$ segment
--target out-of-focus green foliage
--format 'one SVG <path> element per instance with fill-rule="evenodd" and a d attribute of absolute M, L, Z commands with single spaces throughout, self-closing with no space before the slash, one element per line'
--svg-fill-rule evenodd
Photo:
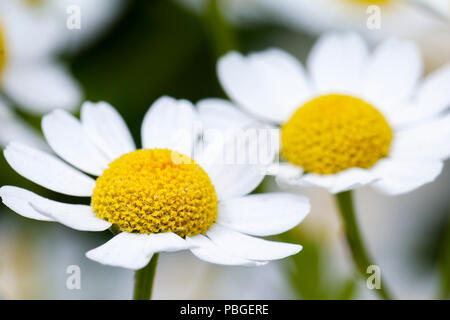
<path fill-rule="evenodd" d="M 82 83 L 88 100 L 104 100 L 113 104 L 124 117 L 137 140 L 142 119 L 149 106 L 161 95 L 170 95 L 175 97 L 196 100 L 206 97 L 220 95 L 221 91 L 215 76 L 215 55 L 210 53 L 202 21 L 192 13 L 178 7 L 170 1 L 135 1 L 130 4 L 127 12 L 106 38 L 95 47 L 74 58 L 73 63 L 74 74 Z"/>
<path fill-rule="evenodd" d="M 324 247 L 310 238 L 306 237 L 301 231 L 294 229 L 280 236 L 282 241 L 294 243 L 301 243 L 303 247 L 301 254 L 292 256 L 286 259 L 284 266 L 288 281 L 291 285 L 293 290 L 299 298 L 306 299 L 321 299 L 344 300 L 351 299 L 355 295 L 356 283 L 354 279 L 345 279 L 337 272 L 333 273 L 327 266 L 330 264 Z"/>

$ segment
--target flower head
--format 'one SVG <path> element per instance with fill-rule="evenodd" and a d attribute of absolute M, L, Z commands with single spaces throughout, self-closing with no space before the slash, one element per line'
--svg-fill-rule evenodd
<path fill-rule="evenodd" d="M 419 50 L 410 41 L 390 40 L 381 43 L 371 55 L 359 35 L 349 34 L 328 34 L 322 37 L 312 49 L 307 62 L 307 73 L 296 59 L 284 51 L 273 49 L 244 56 L 235 52 L 229 53 L 218 62 L 218 74 L 222 86 L 235 103 L 249 113 L 227 117 L 221 115 L 216 120 L 223 123 L 236 122 L 235 118 L 248 119 L 250 114 L 261 121 L 280 124 L 281 130 L 281 155 L 286 161 L 284 170 L 279 170 L 278 181 L 283 184 L 324 187 L 335 193 L 372 183 L 374 187 L 388 194 L 398 194 L 410 191 L 435 179 L 442 169 L 444 159 L 450 156 L 450 149 L 447 142 L 450 138 L 450 116 L 443 114 L 450 105 L 449 83 L 450 79 L 450 65 L 446 66 L 430 75 L 421 82 L 422 64 Z M 210 108 L 220 109 L 214 101 L 209 101 Z"/>
<path fill-rule="evenodd" d="M 299 245 L 269 241 L 253 237 L 277 234 L 296 226 L 309 212 L 309 202 L 305 197 L 292 194 L 278 193 L 248 195 L 261 181 L 264 176 L 257 165 L 247 164 L 231 165 L 210 159 L 219 158 L 217 144 L 211 143 L 199 154 L 193 155 L 192 149 L 198 140 L 199 131 L 195 125 L 198 114 L 189 101 L 161 97 L 150 109 L 144 119 L 142 130 L 142 149 L 137 150 L 125 123 L 115 109 L 103 102 L 95 104 L 87 102 L 82 107 L 81 122 L 65 111 L 56 110 L 43 118 L 42 127 L 46 140 L 55 153 L 66 162 L 50 154 L 16 143 L 9 144 L 4 153 L 8 163 L 20 174 L 32 181 L 54 191 L 74 196 L 91 198 L 91 205 L 68 204 L 49 200 L 19 187 L 5 186 L 0 189 L 0 196 L 8 207 L 25 217 L 47 221 L 56 221 L 75 229 L 85 231 L 103 231 L 113 226 L 121 232 L 103 245 L 88 252 L 87 257 L 101 263 L 133 269 L 140 269 L 148 263 L 155 252 L 189 250 L 196 256 L 211 263 L 256 266 L 297 253 L 302 249 Z M 181 128 L 185 139 L 180 139 L 177 133 Z M 96 181 L 82 171 L 98 177 Z"/>
<path fill-rule="evenodd" d="M 337 173 L 354 167 L 369 168 L 388 154 L 392 138 L 392 130 L 383 115 L 375 108 L 361 99 L 345 95 L 331 94 L 318 97 L 308 102 L 296 111 L 292 116 L 282 127 L 282 155 L 288 162 L 302 167 L 307 172 L 312 172 L 320 174 L 326 174 Z"/>
<path fill-rule="evenodd" d="M 29 8 L 30 4 L 23 1 L 1 1 L 0 9 L 0 91 L 6 94 L 21 107 L 32 113 L 41 114 L 56 108 L 61 108 L 72 110 L 80 103 L 82 94 L 78 84 L 68 73 L 65 67 L 55 61 L 56 54 L 60 48 L 63 38 L 60 30 L 64 30 L 64 25 L 59 25 L 54 19 L 50 19 L 44 10 L 37 8 Z"/>
<path fill-rule="evenodd" d="M 128 153 L 113 161 L 98 179 L 92 197 L 91 205 L 97 216 L 114 224 L 122 231 L 142 233 L 153 233 L 172 232 L 182 237 L 205 233 L 217 219 L 217 196 L 213 185 L 207 173 L 193 160 L 188 158 L 186 162 L 178 162 L 176 158 L 182 158 L 178 152 L 167 149 L 145 149 Z"/>

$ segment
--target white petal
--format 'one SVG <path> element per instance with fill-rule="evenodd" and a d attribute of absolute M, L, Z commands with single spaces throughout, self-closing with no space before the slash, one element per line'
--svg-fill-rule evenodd
<path fill-rule="evenodd" d="M 417 97 L 409 104 L 398 110 L 391 118 L 394 125 L 399 126 L 405 126 L 418 123 L 424 120 L 428 120 L 439 114 L 444 112 L 450 108 L 450 62 L 448 64 L 435 71 L 426 77 L 422 84 L 418 89 Z"/>
<path fill-rule="evenodd" d="M 268 168 L 269 171 L 268 174 L 275 175 L 275 179 L 278 185 L 283 188 L 291 186 L 296 185 L 296 181 L 298 181 L 302 176 L 304 171 L 302 167 L 296 166 L 291 164 L 287 162 L 282 162 L 280 163 Z"/>
<path fill-rule="evenodd" d="M 218 200 L 222 201 L 236 197 L 246 195 L 253 191 L 262 181 L 265 178 L 261 168 L 250 165 L 216 165 L 205 170 L 207 172 L 215 188 L 217 194 Z"/>
<path fill-rule="evenodd" d="M 4 203 L 10 208 L 23 216 L 39 220 L 52 221 L 56 221 L 75 230 L 86 231 L 103 231 L 109 228 L 112 224 L 97 217 L 89 205 L 68 204 L 50 200 L 37 195 L 34 193 L 24 189 L 10 186 L 5 186 L 0 189 L 0 195 Z"/>
<path fill-rule="evenodd" d="M 85 102 L 82 107 L 81 112 L 81 119 L 83 126 L 91 138 L 102 151 L 108 156 L 109 161 L 112 161 L 124 154 L 134 151 L 136 148 L 132 137 L 125 122 L 118 112 L 109 104 L 105 102 L 91 103 L 93 102 Z"/>
<path fill-rule="evenodd" d="M 427 116 L 432 116 L 445 110 L 450 107 L 450 62 L 446 66 L 442 67 L 425 78 L 424 82 L 419 89 L 418 98 L 418 105 L 423 108 Z"/>
<path fill-rule="evenodd" d="M 312 173 L 308 173 L 303 176 L 294 182 L 291 181 L 294 185 L 310 187 L 319 187 L 327 189 L 331 193 L 335 194 L 341 192 L 355 189 L 371 183 L 379 179 L 379 177 L 373 172 L 369 170 L 358 168 L 353 168 L 334 174 L 321 175 Z"/>
<path fill-rule="evenodd" d="M 105 33 L 109 31 L 111 27 L 121 15 L 127 5 L 124 1 L 118 0 L 59 0 L 55 1 L 51 1 L 56 10 L 60 13 L 58 21 L 60 24 L 58 31 L 64 36 L 65 44 L 65 49 L 69 49 L 71 53 L 78 52 L 83 49 L 95 44 Z M 81 30 L 74 30 L 64 27 L 69 16 L 66 11 L 71 5 L 75 5 L 80 8 L 81 16 Z"/>
<path fill-rule="evenodd" d="M 36 130 L 31 127 L 25 122 L 15 115 L 12 111 L 2 99 L 0 99 L 0 146 L 4 147 L 9 143 L 13 141 L 24 143 L 31 146 L 41 149 L 48 149 L 48 148 L 40 133 Z"/>
<path fill-rule="evenodd" d="M 5 72 L 2 84 L 5 92 L 22 107 L 33 113 L 38 114 L 45 113 L 58 108 L 70 110 L 74 110 L 80 103 L 82 96 L 81 90 L 76 82 L 70 76 L 66 70 L 57 64 L 43 61 L 38 63 L 15 65 L 8 68 Z"/>
<path fill-rule="evenodd" d="M 40 213 L 47 216 L 64 225 L 73 229 L 83 231 L 103 231 L 111 227 L 111 223 L 97 217 L 89 205 L 85 205 L 67 204 L 49 200 L 33 194 L 33 196 L 27 194 L 23 201 L 29 203 L 31 207 Z"/>
<path fill-rule="evenodd" d="M 450 114 L 444 117 L 407 129 L 395 131 L 394 139 L 391 148 L 390 156 L 394 158 L 415 159 L 429 159 L 444 160 L 450 157 Z"/>
<path fill-rule="evenodd" d="M 285 193 L 267 193 L 265 194 L 256 194 L 229 200 L 219 203 L 217 223 L 247 234 L 259 236 L 264 236 L 278 234 L 286 231 L 298 225 L 306 216 L 310 210 L 310 204 L 307 198 L 301 195 Z"/>
<path fill-rule="evenodd" d="M 380 160 L 380 161 L 372 170 L 382 177 L 381 180 L 373 184 L 374 188 L 383 193 L 390 195 L 397 195 L 406 193 L 434 180 L 439 175 L 443 167 L 443 163 L 440 161 L 426 160 L 409 160 L 389 159 Z"/>
<path fill-rule="evenodd" d="M 386 105 L 398 107 L 397 102 L 408 99 L 412 94 L 420 79 L 422 71 L 422 62 L 419 48 L 413 43 L 409 41 L 393 40 L 387 40 L 377 47 L 372 58 L 370 60 L 364 75 L 363 84 L 363 93 L 369 100 L 377 102 L 377 107 L 382 108 Z"/>
<path fill-rule="evenodd" d="M 255 261 L 244 259 L 234 255 L 228 253 L 220 247 L 215 244 L 209 239 L 202 235 L 198 235 L 193 237 L 187 237 L 188 242 L 192 243 L 196 248 L 190 250 L 195 256 L 204 261 L 216 264 L 227 265 L 257 266 L 265 265 L 268 262 Z"/>
<path fill-rule="evenodd" d="M 232 134 L 224 138 L 225 141 L 210 142 L 205 148 L 204 152 L 199 154 L 196 159 L 199 164 L 208 174 L 215 188 L 219 200 L 223 200 L 247 194 L 254 190 L 261 182 L 265 176 L 264 167 L 272 162 L 277 149 L 271 145 L 273 140 L 259 134 L 258 129 L 252 131 L 246 131 L 247 133 L 236 131 Z"/>
<path fill-rule="evenodd" d="M 221 226 L 215 223 L 207 232 L 207 236 L 217 245 L 229 253 L 246 259 L 255 260 L 275 260 L 284 258 L 291 255 L 297 254 L 303 247 L 299 245 L 265 240 L 246 235 Z"/>
<path fill-rule="evenodd" d="M 195 248 L 196 245 L 187 241 L 173 233 L 145 234 L 139 234 L 122 232 L 103 245 L 90 251 L 86 255 L 87 257 L 103 264 L 127 268 L 136 270 L 146 266 L 154 253 L 161 252 L 171 252 Z"/>
<path fill-rule="evenodd" d="M 2 24 L 2 31 L 6 45 L 8 60 L 17 61 L 38 61 L 47 57 L 56 55 L 58 48 L 62 41 L 61 30 L 62 25 L 59 25 L 57 19 L 49 18 L 49 6 L 44 4 L 42 10 L 30 7 L 29 4 L 23 1 L 0 1 L 0 12 Z M 65 9 L 61 14 L 65 14 Z"/>
<path fill-rule="evenodd" d="M 170 233 L 166 233 L 150 234 L 148 235 L 148 239 L 145 248 L 145 252 L 148 254 L 160 252 L 172 252 L 184 250 L 189 249 L 194 246 L 184 239 L 177 235 L 169 232 Z"/>
<path fill-rule="evenodd" d="M 197 103 L 199 117 L 202 122 L 202 128 L 206 130 L 210 129 L 223 130 L 242 128 L 244 128 L 256 123 L 255 119 L 241 111 L 233 104 L 227 100 L 211 98 L 202 100 Z"/>
<path fill-rule="evenodd" d="M 264 119 L 279 122 L 285 121 L 293 111 L 297 108 L 309 97 L 310 93 L 309 85 L 302 65 L 298 60 L 286 52 L 279 49 L 270 49 L 265 51 L 244 56 L 236 52 L 231 52 L 220 59 L 218 63 L 218 76 L 223 88 L 229 96 L 241 106 L 250 112 Z"/>
<path fill-rule="evenodd" d="M 96 182 L 91 178 L 66 164 L 57 158 L 47 153 L 16 143 L 12 143 L 4 150 L 4 155 L 9 165 L 18 173 L 28 179 L 48 189 L 61 193 L 69 195 L 85 197 L 91 196 Z"/>
<path fill-rule="evenodd" d="M 20 215 L 27 218 L 44 221 L 55 221 L 51 217 L 44 215 L 36 210 L 30 205 L 28 201 L 24 201 L 21 191 L 26 191 L 17 187 L 9 186 L 4 186 L 0 188 L 0 197 L 2 198 L 2 202 L 9 208 Z"/>
<path fill-rule="evenodd" d="M 136 270 L 143 268 L 148 264 L 152 256 L 152 253 L 146 253 L 146 249 L 149 235 L 145 234 L 137 234 L 125 232 L 122 232 L 101 246 L 87 252 L 86 257 L 97 262 L 108 265 Z"/>
<path fill-rule="evenodd" d="M 43 117 L 42 122 L 42 129 L 45 137 L 48 143 L 58 156 L 74 166 L 90 174 L 98 176 L 102 174 L 103 170 L 107 168 L 109 162 L 106 158 L 93 143 L 81 124 L 76 118 L 66 111 L 62 110 L 56 110 Z"/>
<path fill-rule="evenodd" d="M 353 33 L 347 33 L 341 34 L 331 33 L 321 37 L 311 50 L 307 63 L 311 77 L 316 89 L 319 93 L 328 92 L 358 93 L 359 91 L 363 67 L 366 62 L 368 51 L 366 45 L 360 37 Z"/>
<path fill-rule="evenodd" d="M 165 96 L 158 99 L 151 107 L 144 118 L 142 126 L 142 140 L 143 148 L 158 148 L 169 149 L 189 156 L 192 154 L 193 144 L 196 138 L 196 117 L 194 109 L 191 103 L 185 100 L 178 100 Z"/>

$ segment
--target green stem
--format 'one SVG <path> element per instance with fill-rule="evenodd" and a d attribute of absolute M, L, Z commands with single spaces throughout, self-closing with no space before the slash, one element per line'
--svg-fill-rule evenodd
<path fill-rule="evenodd" d="M 152 291 L 156 269 L 159 254 L 155 253 L 146 267 L 143 268 L 136 271 L 135 275 L 134 300 L 150 300 L 152 295 Z"/>
<path fill-rule="evenodd" d="M 204 14 L 205 18 L 205 27 L 208 34 L 209 34 L 211 45 L 217 58 L 218 58 L 225 54 L 229 51 L 237 49 L 236 43 L 232 27 L 225 21 L 221 13 L 220 6 L 217 0 L 208 0 L 208 4 Z"/>
<path fill-rule="evenodd" d="M 351 190 L 336 194 L 336 198 L 340 213 L 344 223 L 345 230 L 347 241 L 351 251 L 354 262 L 358 270 L 365 279 L 367 276 L 367 268 L 374 264 L 370 258 L 364 245 L 361 237 L 356 219 L 355 210 L 353 205 L 352 194 Z M 380 289 L 377 289 L 378 294 L 384 299 L 392 299 L 385 284 L 382 282 Z"/>

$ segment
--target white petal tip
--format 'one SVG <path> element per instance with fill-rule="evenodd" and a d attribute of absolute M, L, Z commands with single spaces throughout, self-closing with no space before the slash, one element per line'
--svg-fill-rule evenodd
<path fill-rule="evenodd" d="M 149 260 L 139 263 L 128 263 L 125 261 L 119 262 L 121 261 L 111 261 L 106 257 L 97 250 L 99 248 L 95 248 L 85 253 L 85 256 L 89 259 L 96 262 L 106 266 L 117 267 L 133 270 L 135 271 L 143 268 L 147 265 L 151 258 L 151 256 L 147 259 Z"/>

